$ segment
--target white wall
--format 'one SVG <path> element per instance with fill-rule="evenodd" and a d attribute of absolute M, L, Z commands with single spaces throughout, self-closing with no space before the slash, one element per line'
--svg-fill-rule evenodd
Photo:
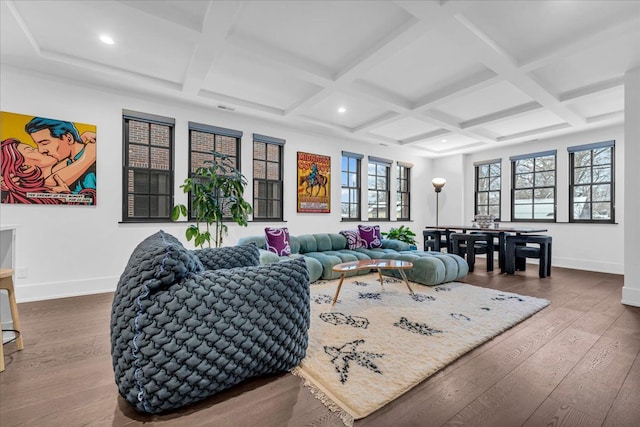
<path fill-rule="evenodd" d="M 468 171 L 463 181 L 466 192 L 464 211 L 464 218 L 472 218 L 474 214 L 473 194 L 474 190 L 474 162 L 498 159 L 502 159 L 501 194 L 501 223 L 510 221 L 511 187 L 511 166 L 509 158 L 515 155 L 534 153 L 548 150 L 557 149 L 557 223 L 516 223 L 522 226 L 544 226 L 553 238 L 553 265 L 563 267 L 620 274 L 624 273 L 624 202 L 625 174 L 624 155 L 625 147 L 623 126 L 619 125 L 570 135 L 551 138 L 531 144 L 518 144 L 466 155 L 463 170 Z M 604 141 L 615 140 L 615 179 L 616 205 L 615 216 L 616 224 L 589 224 L 569 223 L 569 159 L 567 147 Z"/>
<path fill-rule="evenodd" d="M 16 280 L 16 293 L 18 302 L 114 290 L 118 279 L 134 247 L 144 238 L 160 229 L 170 232 L 183 241 L 187 247 L 194 247 L 183 238 L 186 223 L 122 224 L 122 110 L 126 109 L 175 118 L 175 185 L 176 203 L 186 203 L 187 199 L 179 187 L 187 173 L 188 161 L 188 121 L 225 127 L 243 131 L 241 162 L 243 172 L 251 183 L 252 134 L 256 133 L 286 139 L 284 165 L 284 223 L 251 222 L 248 228 L 231 225 L 225 244 L 233 246 L 241 236 L 264 234 L 264 227 L 270 225 L 287 226 L 293 235 L 317 232 L 334 232 L 355 227 L 356 223 L 342 223 L 340 213 L 340 163 L 342 150 L 364 154 L 362 184 L 366 187 L 366 155 L 372 155 L 394 161 L 392 180 L 395 189 L 395 161 L 413 162 L 412 222 L 407 223 L 418 235 L 423 226 L 433 221 L 427 208 L 432 191 L 422 191 L 423 182 L 429 182 L 434 175 L 429 170 L 431 161 L 401 147 L 387 147 L 303 132 L 261 119 L 244 117 L 217 109 L 184 104 L 179 101 L 157 99 L 71 83 L 7 67 L 2 67 L 0 110 L 9 112 L 54 118 L 97 125 L 98 139 L 97 173 L 98 177 L 97 207 L 64 206 L 0 205 L 0 223 L 4 225 L 17 224 L 16 243 L 16 268 L 28 270 L 28 276 Z M 332 156 L 331 214 L 304 214 L 296 212 L 296 151 L 301 151 Z M 384 231 L 401 223 L 391 222 L 377 222 Z M 252 201 L 252 187 L 248 185 L 247 199 Z M 366 207 L 362 216 L 366 219 Z"/>
<path fill-rule="evenodd" d="M 640 183 L 640 168 L 638 168 L 640 157 L 640 68 L 636 68 L 626 73 L 625 78 L 625 137 L 629 142 L 624 160 L 626 167 L 625 181 L 627 185 L 624 194 L 627 201 L 625 208 L 625 214 L 629 220 L 625 227 L 624 240 L 625 255 L 624 284 L 622 295 L 622 303 L 640 307 L 640 196 L 640 192 L 638 188 Z"/>
<path fill-rule="evenodd" d="M 510 210 L 510 171 L 509 156 L 558 148 L 558 223 L 546 224 L 554 240 L 554 265 L 566 267 L 623 274 L 624 212 L 624 134 L 622 125 L 569 136 L 552 138 L 532 144 L 508 146 L 469 155 L 455 155 L 430 161 L 400 147 L 389 147 L 304 132 L 262 119 L 245 117 L 213 108 L 188 105 L 176 100 L 159 99 L 71 83 L 3 66 L 0 81 L 0 110 L 96 124 L 98 132 L 98 203 L 96 207 L 0 205 L 0 225 L 18 225 L 16 237 L 16 268 L 28 270 L 28 277 L 16 279 L 17 300 L 24 301 L 93 293 L 113 290 L 131 252 L 137 243 L 160 228 L 172 233 L 190 247 L 184 237 L 185 223 L 122 224 L 122 172 L 122 108 L 176 118 L 175 187 L 176 203 L 186 203 L 186 198 L 179 188 L 187 168 L 187 122 L 191 121 L 243 130 L 242 161 L 243 171 L 251 182 L 252 132 L 286 139 L 284 173 L 285 190 L 284 223 L 252 223 L 246 228 L 231 225 L 226 244 L 233 245 L 241 236 L 261 234 L 266 225 L 288 226 L 293 235 L 322 231 L 335 232 L 357 225 L 340 221 L 340 159 L 342 150 L 364 154 L 362 184 L 366 187 L 366 155 L 414 163 L 412 174 L 412 221 L 408 225 L 419 235 L 424 226 L 435 224 L 435 193 L 430 179 L 440 175 L 448 182 L 440 195 L 440 224 L 469 223 L 473 215 L 473 162 L 498 158 L 503 158 L 503 220 L 507 220 Z M 565 147 L 611 139 L 616 139 L 616 224 L 568 224 L 568 156 Z M 296 151 L 303 151 L 332 156 L 331 214 L 296 214 Z M 400 223 L 393 222 L 378 222 L 384 231 Z M 249 185 L 246 199 L 251 200 L 253 191 Z M 624 287 L 637 292 L 630 283 Z"/>

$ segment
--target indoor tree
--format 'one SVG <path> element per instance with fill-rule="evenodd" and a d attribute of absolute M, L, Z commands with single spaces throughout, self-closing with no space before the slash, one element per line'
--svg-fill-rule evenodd
<path fill-rule="evenodd" d="M 241 226 L 248 226 L 248 216 L 252 213 L 252 206 L 242 198 L 248 181 L 234 165 L 228 155 L 213 151 L 213 160 L 204 161 L 205 166 L 198 167 L 191 177 L 186 178 L 184 182 L 180 187 L 184 192 L 189 194 L 191 199 L 191 216 L 196 222 L 188 227 L 185 234 L 188 241 L 194 240 L 195 247 L 203 248 L 206 242 L 210 248 L 213 240 L 214 247 L 220 247 L 228 230 L 225 220 L 230 220 Z M 189 211 L 186 205 L 181 204 L 174 206 L 172 213 L 173 221 L 178 220 L 181 216 L 189 218 Z"/>

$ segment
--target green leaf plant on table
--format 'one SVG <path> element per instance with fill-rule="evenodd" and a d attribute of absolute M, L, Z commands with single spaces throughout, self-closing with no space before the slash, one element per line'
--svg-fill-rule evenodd
<path fill-rule="evenodd" d="M 253 210 L 251 205 L 243 198 L 245 189 L 247 185 L 247 179 L 233 164 L 232 160 L 227 155 L 213 151 L 213 160 L 204 161 L 205 166 L 197 168 L 191 177 L 186 178 L 180 188 L 191 196 L 191 218 L 195 219 L 195 224 L 190 224 L 184 233 L 188 241 L 194 240 L 195 247 L 203 248 L 205 244 L 212 247 L 212 239 L 215 247 L 222 247 L 223 237 L 227 235 L 228 227 L 224 221 L 232 221 L 241 226 L 247 226 L 249 216 Z M 175 206 L 172 211 L 172 219 L 176 222 L 181 216 L 190 219 L 187 205 L 180 204 Z"/>
<path fill-rule="evenodd" d="M 404 226 L 400 226 L 399 228 L 391 228 L 389 232 L 381 232 L 382 235 L 389 239 L 393 239 L 401 241 L 407 243 L 411 245 L 416 245 L 415 236 L 417 235 L 408 228 Z"/>

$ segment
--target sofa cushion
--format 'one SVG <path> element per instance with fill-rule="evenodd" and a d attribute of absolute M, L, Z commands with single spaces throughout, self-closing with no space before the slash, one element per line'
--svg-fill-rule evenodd
<path fill-rule="evenodd" d="M 328 234 L 315 234 L 313 235 L 316 240 L 317 247 L 317 251 L 328 251 L 332 250 L 332 244 L 331 239 Z"/>
<path fill-rule="evenodd" d="M 299 252 L 302 254 L 318 251 L 316 239 L 313 235 L 308 234 L 306 235 L 301 235 L 297 236 L 298 240 L 300 244 L 300 248 Z"/>
<path fill-rule="evenodd" d="M 358 228 L 361 239 L 366 243 L 366 247 L 370 249 L 383 247 L 382 246 L 380 229 L 379 225 L 371 226 L 358 225 Z"/>
<path fill-rule="evenodd" d="M 291 251 L 289 239 L 289 232 L 287 227 L 280 228 L 270 227 L 266 227 L 265 230 L 266 242 L 266 246 L 267 250 L 275 253 L 280 256 L 287 256 L 291 254 Z"/>
<path fill-rule="evenodd" d="M 358 230 L 344 230 L 339 233 L 344 236 L 347 240 L 347 248 L 353 250 L 353 249 L 362 248 L 366 247 L 366 243 L 361 238 Z"/>

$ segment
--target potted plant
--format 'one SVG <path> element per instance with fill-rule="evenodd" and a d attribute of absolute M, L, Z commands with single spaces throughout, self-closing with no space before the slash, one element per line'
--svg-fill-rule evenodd
<path fill-rule="evenodd" d="M 407 243 L 413 247 L 411 248 L 417 249 L 415 238 L 416 234 L 409 229 L 410 228 L 403 226 L 398 227 L 400 228 L 391 228 L 389 232 L 381 232 L 382 235 L 389 239 L 393 239 L 401 241 Z"/>
<path fill-rule="evenodd" d="M 248 216 L 252 213 L 252 207 L 243 197 L 247 181 L 244 175 L 234 167 L 229 157 L 221 153 L 213 151 L 213 161 L 205 161 L 206 166 L 197 168 L 193 177 L 187 177 L 181 187 L 185 193 L 189 193 L 191 198 L 191 213 L 196 222 L 188 227 L 185 234 L 188 241 L 194 240 L 195 247 L 203 248 L 206 242 L 211 248 L 212 236 L 215 247 L 220 247 L 223 241 L 223 237 L 227 235 L 228 228 L 224 221 L 230 220 L 241 226 L 248 226 Z M 172 217 L 175 222 L 182 216 L 189 218 L 187 206 L 180 204 L 173 207 Z M 212 226 L 214 233 L 213 237 L 211 233 Z"/>

